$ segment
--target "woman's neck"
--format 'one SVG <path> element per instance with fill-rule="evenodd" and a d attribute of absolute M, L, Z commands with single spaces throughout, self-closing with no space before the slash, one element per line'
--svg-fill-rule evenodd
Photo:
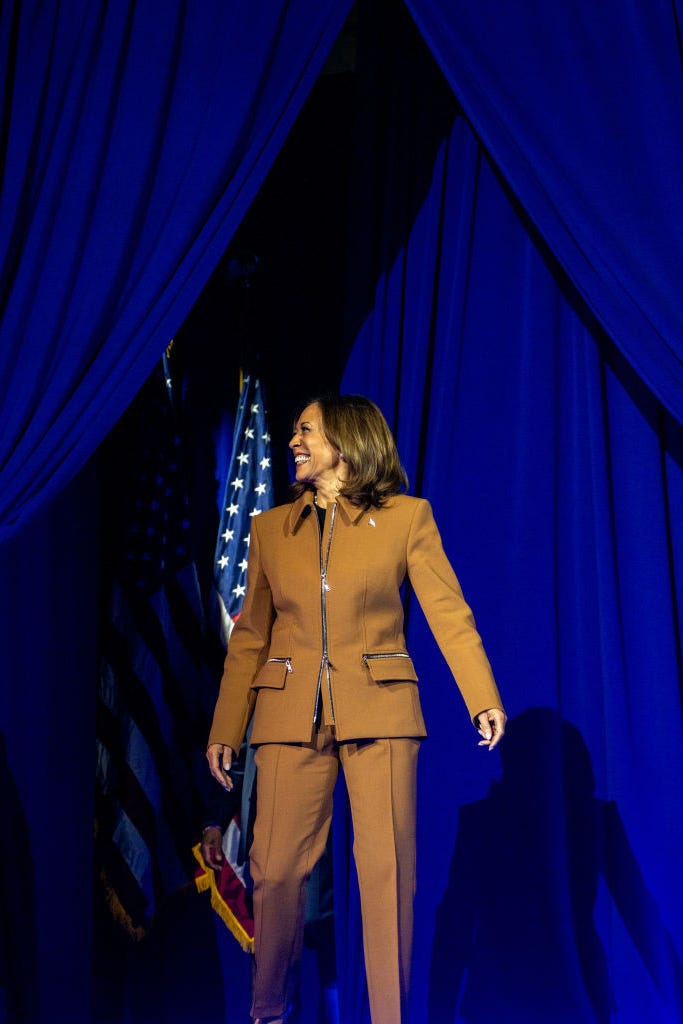
<path fill-rule="evenodd" d="M 322 508 L 326 508 L 328 504 L 332 504 L 336 502 L 340 490 L 344 482 L 341 478 L 335 477 L 335 479 L 330 481 L 318 481 L 314 494 L 315 503 Z"/>

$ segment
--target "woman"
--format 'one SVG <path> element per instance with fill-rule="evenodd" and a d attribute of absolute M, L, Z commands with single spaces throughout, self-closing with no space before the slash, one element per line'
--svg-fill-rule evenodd
<path fill-rule="evenodd" d="M 399 589 L 407 574 L 438 643 L 458 683 L 483 745 L 492 750 L 503 735 L 506 716 L 472 616 L 442 547 L 428 502 L 400 493 L 407 483 L 391 432 L 378 407 L 361 396 L 315 399 L 299 414 L 290 443 L 296 471 L 293 501 L 252 519 L 247 590 L 243 610 L 231 638 L 207 752 L 212 775 L 228 789 L 230 766 L 253 712 L 252 743 L 257 746 L 257 812 L 250 861 L 254 884 L 255 964 L 252 1015 L 262 1024 L 286 1021 L 289 994 L 300 955 L 305 884 L 325 845 L 331 819 L 333 790 L 340 763 L 344 771 L 354 824 L 354 851 L 361 895 L 366 972 L 373 1024 L 398 1024 L 405 1019 L 411 956 L 415 870 L 415 769 L 420 740 L 426 736 L 413 664 L 406 649 Z"/>

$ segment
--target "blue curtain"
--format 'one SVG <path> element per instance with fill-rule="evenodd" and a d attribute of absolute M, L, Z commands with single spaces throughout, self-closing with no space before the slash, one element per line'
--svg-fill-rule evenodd
<path fill-rule="evenodd" d="M 683 892 L 679 884 L 683 827 L 678 790 L 683 764 L 680 696 L 683 526 L 683 431 L 604 333 L 488 157 L 444 81 L 435 82 L 429 56 L 416 43 L 407 56 L 388 56 L 380 35 L 376 60 L 389 82 L 365 128 L 376 142 L 364 155 L 365 194 L 357 193 L 363 247 L 376 238 L 354 289 L 350 327 L 358 332 L 342 388 L 373 396 L 391 419 L 414 491 L 431 499 L 448 550 L 472 605 L 510 713 L 509 733 L 497 754 L 483 753 L 416 602 L 409 599 L 408 641 L 418 666 L 429 735 L 421 753 L 413 1010 L 417 1021 L 509 1024 L 671 1022 L 683 1017 Z M 349 964 L 354 937 L 340 924 Z M 367 293 L 368 263 L 374 267 L 375 294 Z"/>
<path fill-rule="evenodd" d="M 681 72 L 681 9 L 677 0 L 587 2 L 578 0 L 557 5 L 531 0 L 521 5 L 461 0 L 406 0 L 406 4 L 483 143 L 584 300 L 644 381 L 679 421 L 683 418 L 683 300 L 678 273 L 683 260 L 683 194 L 679 186 L 679 169 L 683 162 L 683 78 Z"/>
<path fill-rule="evenodd" d="M 279 0 L 127 3 L 47 2 L 3 3 L 0 14 L 1 165 L 0 228 L 0 780 L 0 1021 L 86 1021 L 92 1019 L 92 920 L 94 721 L 97 672 L 98 562 L 110 552 L 99 549 L 98 484 L 92 463 L 73 480 L 143 383 L 205 283 L 266 174 L 334 42 L 351 2 L 347 0 Z"/>
<path fill-rule="evenodd" d="M 97 478 L 91 463 L 47 509 L 39 513 L 12 543 L 0 544 L 0 1020 L 9 1024 L 34 1024 L 41 1020 L 88 1022 L 91 1013 L 92 965 L 94 744 L 98 617 L 97 602 L 100 558 Z"/>
<path fill-rule="evenodd" d="M 0 17 L 0 99 L 4 116 L 0 145 L 4 169 L 0 199 L 0 381 L 0 540 L 74 476 L 128 405 L 191 308 L 265 176 L 342 25 L 351 0 L 266 0 L 105 4 L 77 0 L 67 5 L 18 0 L 3 5 Z"/>

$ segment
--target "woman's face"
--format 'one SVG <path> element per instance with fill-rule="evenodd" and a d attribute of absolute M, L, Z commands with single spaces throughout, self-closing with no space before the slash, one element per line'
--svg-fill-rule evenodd
<path fill-rule="evenodd" d="M 321 410 L 316 402 L 304 408 L 295 426 L 289 445 L 293 455 L 297 482 L 307 482 L 318 488 L 322 485 L 335 483 L 343 476 L 344 464 L 340 458 L 340 453 L 329 444 L 323 432 Z"/>

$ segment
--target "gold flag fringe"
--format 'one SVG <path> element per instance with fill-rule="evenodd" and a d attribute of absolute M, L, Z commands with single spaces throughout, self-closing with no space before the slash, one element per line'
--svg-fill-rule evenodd
<path fill-rule="evenodd" d="M 130 937 L 138 943 L 145 938 L 148 933 L 148 927 L 135 925 L 130 915 L 121 902 L 105 871 L 101 871 L 100 879 L 103 886 L 106 902 L 112 916 Z"/>
<path fill-rule="evenodd" d="M 207 866 L 201 854 L 201 845 L 197 844 L 192 851 L 194 856 L 204 873 L 195 877 L 194 881 L 198 891 L 203 892 L 210 890 L 211 895 L 210 899 L 212 908 L 219 916 L 244 951 L 248 953 L 254 953 L 254 939 L 250 937 L 226 903 L 221 894 L 216 883 L 215 871 Z"/>

